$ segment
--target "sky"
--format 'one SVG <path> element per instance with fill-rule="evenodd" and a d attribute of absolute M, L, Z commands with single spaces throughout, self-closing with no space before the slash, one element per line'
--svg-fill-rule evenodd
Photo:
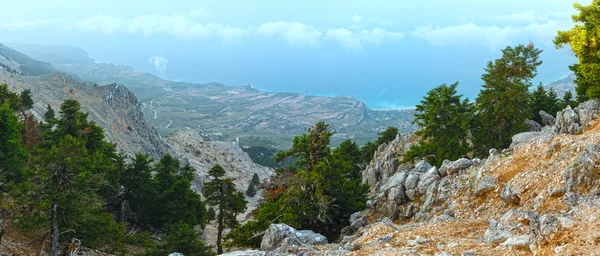
<path fill-rule="evenodd" d="M 236 86 L 250 85 L 266 91 L 293 92 L 330 96 L 353 96 L 375 109 L 412 107 L 420 101 L 427 91 L 441 84 L 459 82 L 458 92 L 471 99 L 476 97 L 481 87 L 481 76 L 486 63 L 499 57 L 503 48 L 510 45 L 533 43 L 543 51 L 541 58 L 543 62 L 533 83 L 548 83 L 569 74 L 568 66 L 576 61 L 569 49 L 556 49 L 552 43 L 557 30 L 565 30 L 573 26 L 570 17 L 574 12 L 573 0 L 402 0 L 372 0 L 368 1 L 334 0 L 252 0 L 172 0 L 168 1 L 138 0 L 29 0 L 13 1 L 1 0 L 3 12 L 0 18 L 0 42 L 75 46 L 83 48 L 97 61 L 131 66 L 170 80 L 194 82 L 216 82 Z M 589 4 L 592 0 L 583 0 L 581 4 Z"/>

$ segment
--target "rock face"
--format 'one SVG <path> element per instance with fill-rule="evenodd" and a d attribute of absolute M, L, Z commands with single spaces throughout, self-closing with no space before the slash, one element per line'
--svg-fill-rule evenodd
<path fill-rule="evenodd" d="M 600 115 L 600 103 L 596 100 L 591 100 L 581 103 L 577 108 L 573 109 L 569 106 L 557 114 L 556 125 L 558 132 L 568 134 L 578 134 L 583 130 L 587 129 L 592 122 Z"/>
<path fill-rule="evenodd" d="M 543 126 L 533 120 L 527 120 L 526 119 L 525 124 L 529 129 L 528 131 L 533 132 L 541 131 L 542 127 Z"/>
<path fill-rule="evenodd" d="M 63 100 L 72 99 L 80 102 L 82 110 L 89 113 L 89 120 L 93 121 L 104 129 L 107 139 L 116 144 L 118 150 L 128 155 L 132 156 L 139 152 L 146 154 L 158 159 L 167 153 L 173 153 L 154 128 L 147 123 L 142 113 L 141 107 L 135 95 L 123 86 L 115 84 L 95 87 L 65 74 L 57 73 L 40 76 L 21 76 L 4 71 L 0 71 L 0 83 L 5 83 L 9 85 L 9 89 L 19 92 L 26 89 L 30 89 L 35 103 L 32 112 L 38 119 L 42 120 L 48 103 L 57 113 Z"/>
<path fill-rule="evenodd" d="M 539 114 L 542 120 L 542 125 L 545 126 L 551 126 L 555 125 L 556 121 L 555 117 L 540 109 Z"/>
<path fill-rule="evenodd" d="M 498 181 L 497 177 L 493 177 L 485 176 L 479 183 L 473 193 L 474 193 L 475 196 L 480 196 L 485 194 L 493 190 L 495 187 Z"/>
<path fill-rule="evenodd" d="M 268 252 L 275 251 L 279 253 L 285 253 L 312 250 L 311 246 L 316 245 L 322 245 L 327 244 L 327 239 L 321 235 L 308 230 L 303 230 L 299 231 L 285 224 L 271 224 L 264 234 L 261 244 L 261 249 Z"/>

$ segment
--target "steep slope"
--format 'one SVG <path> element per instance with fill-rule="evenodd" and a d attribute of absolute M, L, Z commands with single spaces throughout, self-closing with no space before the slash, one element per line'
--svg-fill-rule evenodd
<path fill-rule="evenodd" d="M 343 229 L 341 240 L 331 244 L 315 243 L 319 236 L 303 231 L 295 231 L 280 225 L 271 225 L 260 246 L 275 255 L 297 254 L 324 255 L 592 255 L 600 250 L 600 154 L 600 105 L 597 100 L 581 103 L 575 110 L 568 107 L 559 113 L 555 125 L 545 127 L 539 132 L 528 132 L 515 135 L 511 147 L 501 152 L 491 149 L 487 159 L 460 159 L 453 161 L 445 161 L 438 169 L 421 160 L 415 166 L 398 164 L 397 154 L 403 152 L 415 139 L 411 136 L 399 136 L 387 145 L 382 145 L 375 154 L 375 161 L 363 172 L 363 181 L 371 186 L 371 197 L 367 210 L 353 214 L 350 219 L 351 225 Z M 231 255 L 263 255 L 267 252 L 247 251 Z"/>
<path fill-rule="evenodd" d="M 263 92 L 249 87 L 233 87 L 216 83 L 204 84 L 182 83 L 165 80 L 129 67 L 94 63 L 83 50 L 77 48 L 10 44 L 11 46 L 32 56 L 51 63 L 59 70 L 76 76 L 82 79 L 99 83 L 110 83 L 115 82 L 127 85 L 141 99 L 147 120 L 164 136 L 189 129 L 198 130 L 216 140 L 232 141 L 240 136 L 243 145 L 250 145 L 258 141 L 267 141 L 281 148 L 288 147 L 294 136 L 303 132 L 305 128 L 321 120 L 330 123 L 338 132 L 333 139 L 334 145 L 349 138 L 362 143 L 376 139 L 378 133 L 390 126 L 395 126 L 405 133 L 415 128 L 412 124 L 414 109 L 377 111 L 369 109 L 365 104 L 351 97 L 323 97 L 292 93 Z M 69 58 L 61 57 L 68 54 Z"/>
<path fill-rule="evenodd" d="M 30 89 L 35 103 L 33 113 L 42 121 L 48 103 L 54 110 L 58 111 L 62 102 L 67 99 L 74 99 L 80 102 L 84 111 L 90 113 L 89 118 L 104 128 L 107 138 L 111 141 L 116 143 L 119 150 L 129 155 L 139 152 L 145 153 L 158 158 L 170 151 L 168 147 L 155 130 L 144 119 L 139 102 L 133 93 L 125 87 L 116 84 L 94 87 L 63 73 L 56 73 L 40 76 L 22 76 L 4 71 L 0 71 L 0 83 L 5 83 L 9 85 L 9 89 L 19 92 L 26 89 Z"/>
<path fill-rule="evenodd" d="M 32 58 L 20 52 L 14 50 L 0 43 L 0 70 L 4 70 L 10 72 L 21 75 L 32 76 L 37 76 L 42 75 L 49 74 L 56 71 L 50 64 L 32 59 Z"/>
<path fill-rule="evenodd" d="M 546 89 L 553 88 L 557 93 L 560 97 L 562 97 L 566 91 L 570 91 L 575 95 L 576 95 L 575 90 L 575 75 L 571 72 L 570 74 L 558 80 L 552 82 L 545 85 Z"/>

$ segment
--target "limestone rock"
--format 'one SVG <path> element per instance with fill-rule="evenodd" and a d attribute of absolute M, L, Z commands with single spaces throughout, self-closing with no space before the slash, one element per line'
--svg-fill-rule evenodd
<path fill-rule="evenodd" d="M 524 235 L 520 236 L 517 236 L 509 238 L 499 246 L 503 247 L 508 247 L 523 248 L 527 248 L 529 244 L 531 237 L 528 235 Z"/>
<path fill-rule="evenodd" d="M 520 198 L 519 193 L 513 192 L 508 184 L 503 189 L 501 193 L 501 199 L 507 203 L 509 204 L 518 205 L 520 204 Z"/>
<path fill-rule="evenodd" d="M 498 179 L 495 177 L 486 176 L 481 179 L 474 192 L 475 197 L 476 196 L 481 196 L 493 190 L 495 187 L 497 183 Z"/>
<path fill-rule="evenodd" d="M 497 221 L 493 219 L 489 221 L 489 225 L 484 234 L 484 241 L 489 244 L 496 244 L 501 243 L 512 237 L 512 234 L 508 231 L 501 229 L 501 224 L 497 222 Z"/>
<path fill-rule="evenodd" d="M 578 105 L 575 109 L 579 117 L 580 124 L 582 129 L 587 129 L 592 122 L 599 116 L 600 116 L 600 103 L 596 100 L 590 100 L 582 103 Z"/>
<path fill-rule="evenodd" d="M 581 131 L 580 120 L 579 115 L 568 105 L 566 108 L 558 113 L 556 119 L 556 126 L 559 133 L 570 134 L 575 135 L 573 134 L 577 134 Z"/>
<path fill-rule="evenodd" d="M 541 131 L 542 127 L 543 126 L 533 120 L 530 120 L 528 119 L 524 122 L 527 127 L 529 132 L 536 132 Z"/>
<path fill-rule="evenodd" d="M 539 114 L 542 120 L 542 125 L 545 126 L 551 126 L 555 125 L 556 121 L 555 117 L 549 114 L 543 110 L 541 110 L 540 109 Z"/>
<path fill-rule="evenodd" d="M 262 240 L 261 245 L 261 249 L 265 251 L 272 251 L 283 245 L 281 244 L 292 245 L 314 245 L 327 244 L 327 240 L 326 237 L 308 230 L 303 230 L 299 231 L 285 224 L 271 224 L 265 233 Z M 284 239 L 288 239 L 286 243 L 284 243 Z"/>
<path fill-rule="evenodd" d="M 473 164 L 473 162 L 469 159 L 465 158 L 461 158 L 451 163 L 448 167 L 446 172 L 449 175 L 453 174 L 461 170 L 466 169 L 472 166 Z"/>
<path fill-rule="evenodd" d="M 266 254 L 266 252 L 265 251 L 253 250 L 248 250 L 244 251 L 235 251 L 222 254 L 220 255 L 223 256 L 265 256 Z"/>

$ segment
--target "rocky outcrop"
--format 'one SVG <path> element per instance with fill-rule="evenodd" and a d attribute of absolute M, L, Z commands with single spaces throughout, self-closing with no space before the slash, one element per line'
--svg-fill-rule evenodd
<path fill-rule="evenodd" d="M 542 125 L 545 126 L 551 126 L 555 125 L 556 121 L 556 118 L 553 116 L 542 110 L 540 110 L 539 113 L 540 116 L 542 121 Z"/>
<path fill-rule="evenodd" d="M 269 252 L 269 255 L 285 254 L 290 253 L 297 253 L 303 251 L 315 251 L 311 246 L 318 245 L 323 245 L 328 243 L 326 237 L 308 230 L 301 230 L 299 231 L 285 224 L 271 224 L 267 230 L 266 230 L 261 243 L 261 250 Z"/>
<path fill-rule="evenodd" d="M 596 100 L 591 100 L 582 103 L 574 109 L 569 106 L 557 114 L 556 122 L 556 126 L 559 133 L 572 134 L 578 134 L 589 127 L 589 126 L 600 114 L 600 103 Z"/>
<path fill-rule="evenodd" d="M 528 131 L 532 132 L 536 132 L 541 131 L 542 127 L 542 125 L 533 120 L 529 120 L 529 119 L 525 121 L 525 125 L 528 127 Z"/>

